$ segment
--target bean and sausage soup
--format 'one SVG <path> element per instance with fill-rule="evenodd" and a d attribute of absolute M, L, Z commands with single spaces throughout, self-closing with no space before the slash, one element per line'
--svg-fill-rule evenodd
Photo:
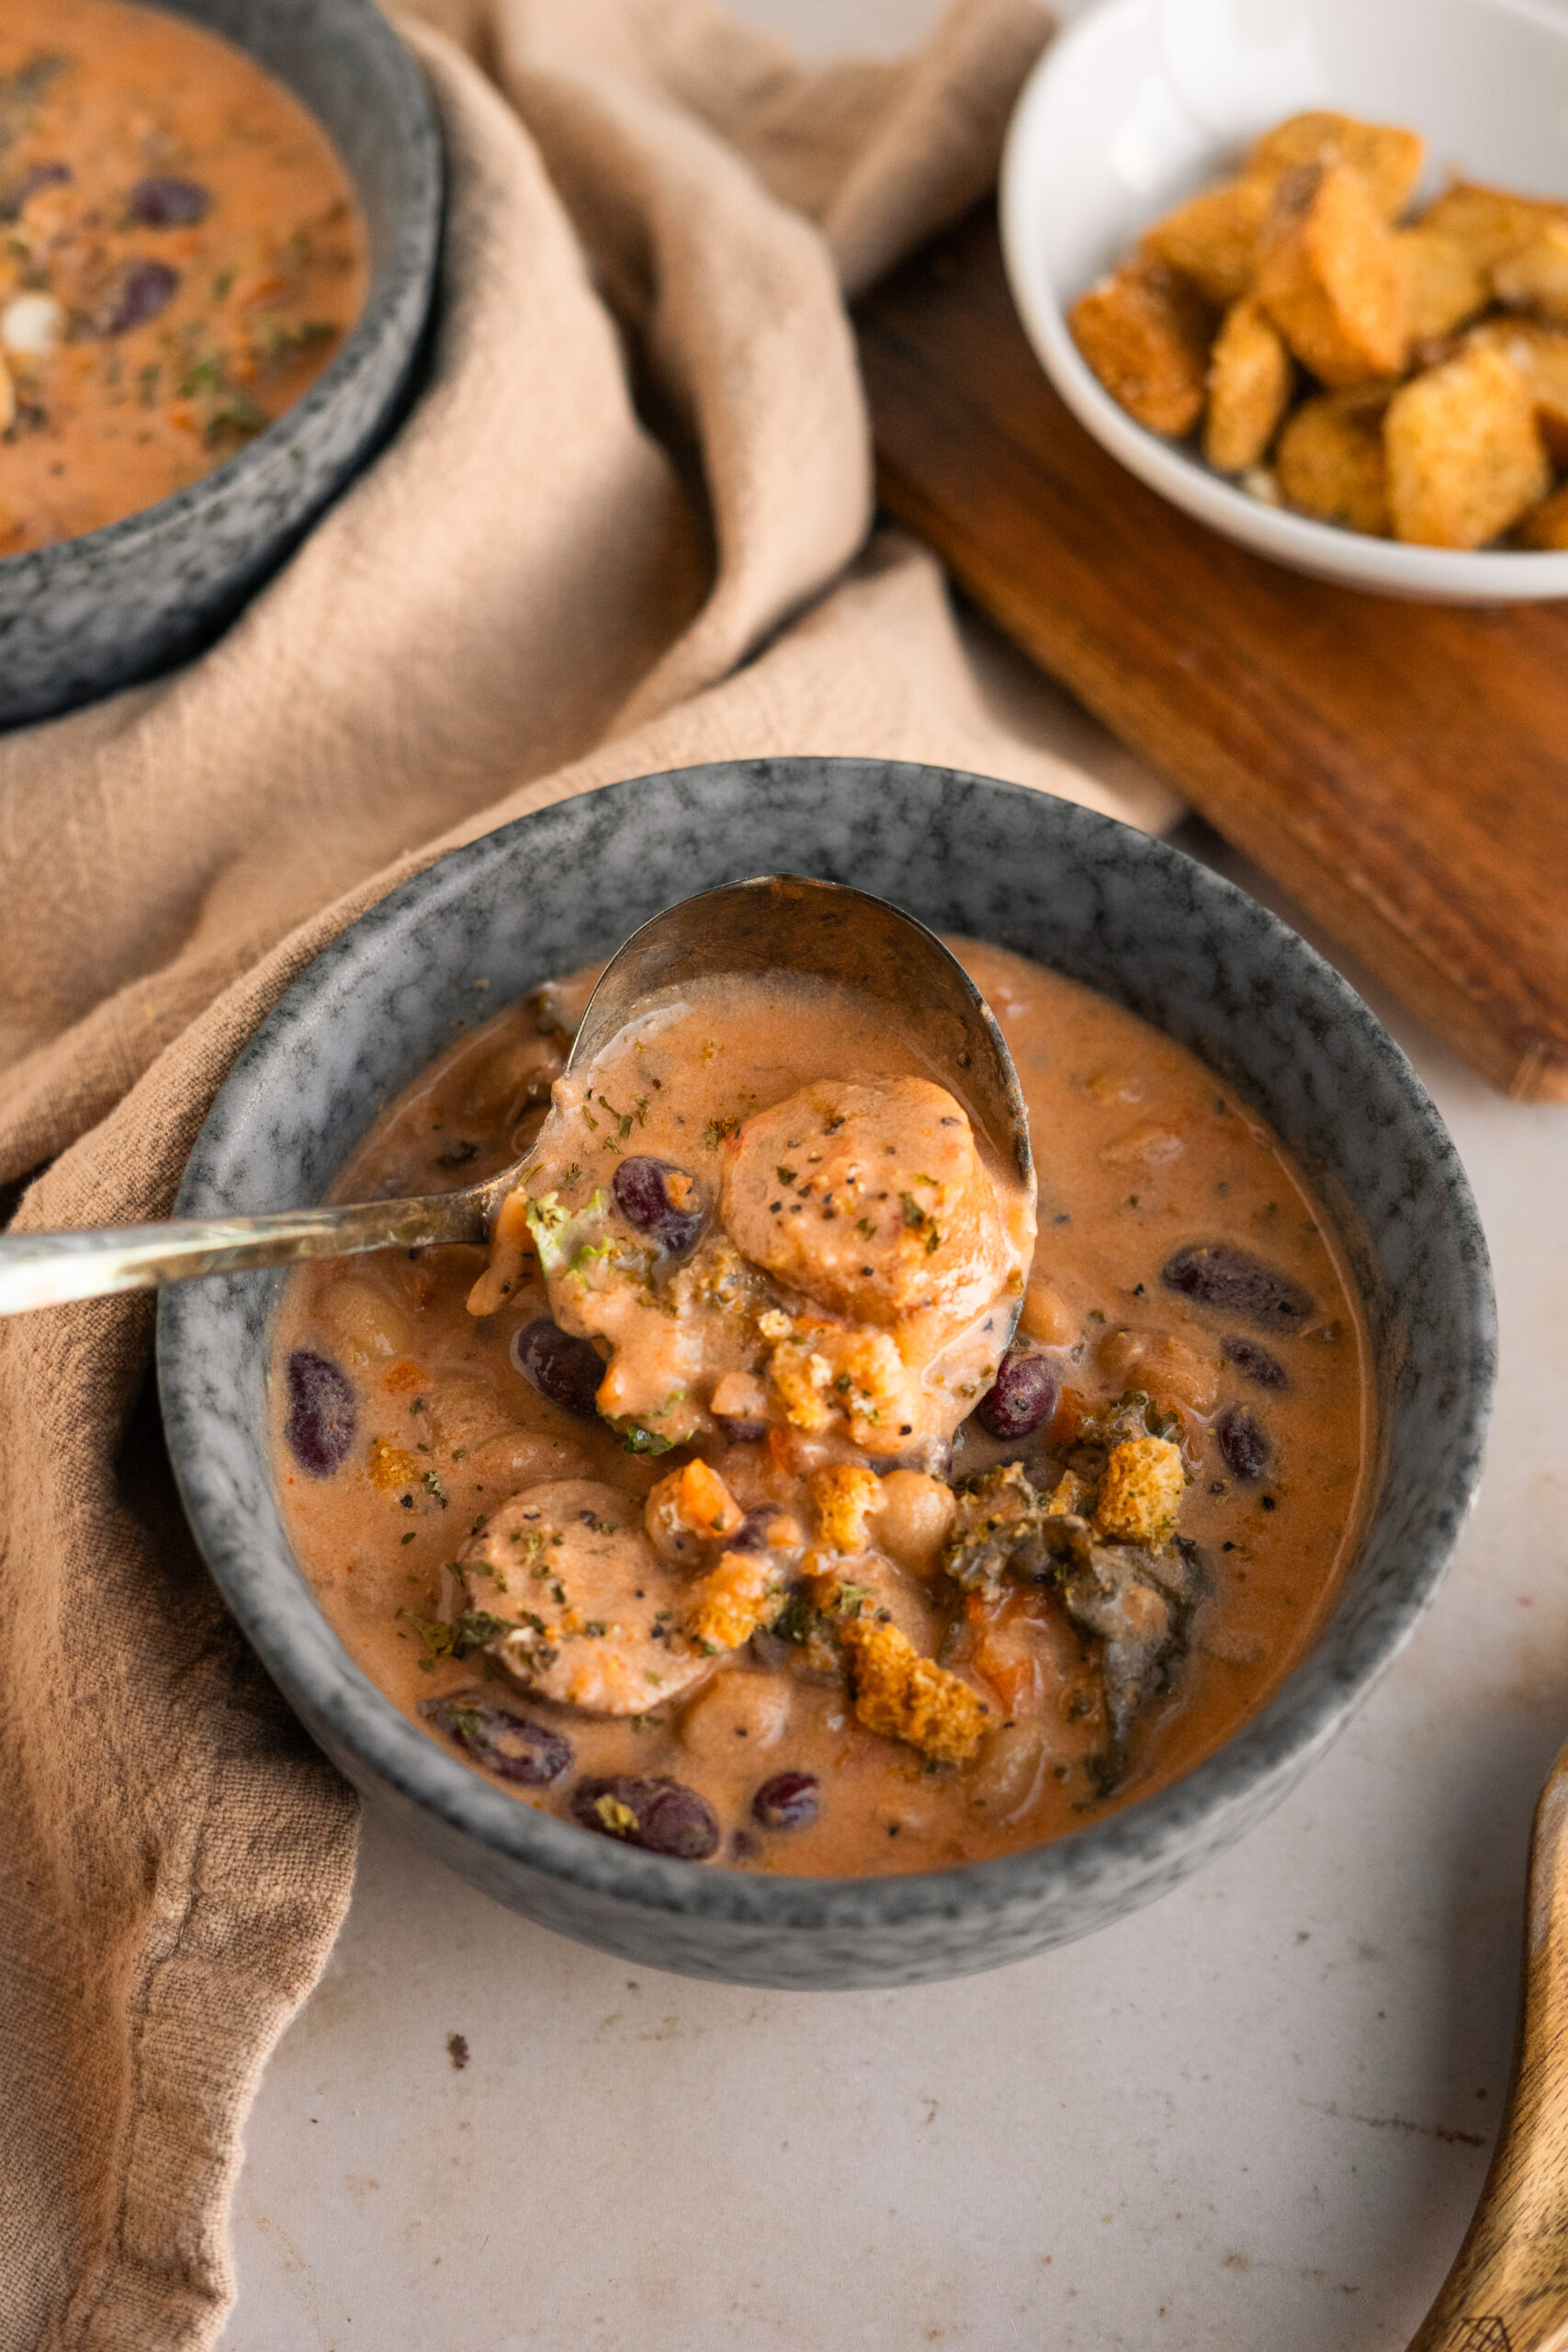
<path fill-rule="evenodd" d="M 321 128 L 283 86 L 231 44 L 184 19 L 126 0 L 7 0 L 0 14 L 0 559 L 120 521 L 206 475 L 301 397 L 339 349 L 364 306 L 369 279 L 366 227 L 343 167 Z"/>
<path fill-rule="evenodd" d="M 288 1280 L 275 1349 L 275 1443 L 287 1525 L 331 1623 L 378 1686 L 434 1739 L 523 1801 L 632 1846 L 728 1867 L 822 1875 L 938 1869 L 1054 1838 L 1169 1781 L 1213 1750 L 1273 1692 L 1314 1636 L 1357 1532 L 1374 1452 L 1362 1317 L 1327 1220 L 1270 1134 L 1195 1057 L 1121 1008 L 1004 950 L 952 942 L 1002 1023 L 1027 1097 L 1040 1173 L 1037 1214 L 948 1092 L 868 1004 L 822 983 L 748 981 L 651 1001 L 586 1069 L 561 1072 L 594 973 L 552 984 L 462 1039 L 389 1108 L 339 1179 L 341 1199 L 466 1185 L 534 1149 L 485 1250 L 446 1247 L 300 1268 Z"/>

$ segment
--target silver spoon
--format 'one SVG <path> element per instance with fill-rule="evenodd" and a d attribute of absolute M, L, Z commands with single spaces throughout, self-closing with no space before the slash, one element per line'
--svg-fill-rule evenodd
<path fill-rule="evenodd" d="M 589 1002 L 567 1062 L 569 1071 L 591 1061 L 649 996 L 703 977 L 789 973 L 835 981 L 876 999 L 964 1105 L 1003 1166 L 1015 1170 L 1033 1203 L 1034 1182 L 1025 1107 L 1009 1051 L 989 1009 L 954 957 L 927 927 L 874 896 L 825 881 L 773 875 L 720 887 L 672 906 L 638 928 L 611 959 Z M 141 1226 L 0 1237 L 0 1315 L 165 1283 L 310 1259 L 445 1243 L 486 1244 L 500 1204 L 530 1162 L 526 1154 L 498 1175 L 457 1191 L 416 1198 Z"/>

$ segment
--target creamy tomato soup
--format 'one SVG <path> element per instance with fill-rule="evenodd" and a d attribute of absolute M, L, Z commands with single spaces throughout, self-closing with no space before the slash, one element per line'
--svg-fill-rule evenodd
<path fill-rule="evenodd" d="M 96 529 L 199 480 L 298 400 L 333 357 L 365 304 L 368 273 L 366 229 L 344 173 L 324 133 L 290 94 L 237 49 L 184 19 L 125 0 L 8 0 L 0 13 L 0 558 Z"/>
<path fill-rule="evenodd" d="M 835 1875 L 942 1868 L 1051 1839 L 1161 1786 L 1208 1755 L 1269 1696 L 1313 1640 L 1357 1533 L 1374 1448 L 1361 1316 L 1327 1221 L 1269 1132 L 1190 1054 L 1102 998 L 997 947 L 952 942 L 1002 1023 L 1025 1091 L 1039 1169 L 1037 1214 L 948 1092 L 865 1004 L 814 985 L 751 982 L 652 1004 L 582 1072 L 560 1073 L 593 973 L 545 989 L 457 1044 L 390 1107 L 343 1172 L 339 1198 L 411 1193 L 472 1182 L 532 1150 L 487 1251 L 452 1247 L 301 1268 L 288 1281 L 275 1340 L 275 1444 L 287 1524 L 330 1621 L 371 1679 L 430 1736 L 524 1801 L 630 1844 L 727 1867 Z"/>

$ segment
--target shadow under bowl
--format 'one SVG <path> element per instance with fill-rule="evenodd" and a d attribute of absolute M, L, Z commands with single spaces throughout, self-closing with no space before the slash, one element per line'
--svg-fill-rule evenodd
<path fill-rule="evenodd" d="M 1171 1887 L 1262 1818 L 1319 1756 L 1412 1632 L 1444 1568 L 1478 1479 L 1495 1374 L 1495 1329 L 1488 1259 L 1469 1188 L 1446 1129 L 1403 1053 L 1338 974 L 1263 906 L 1165 843 L 1050 796 L 943 769 L 864 760 L 783 758 L 720 763 L 615 785 L 530 815 L 457 851 L 383 900 L 321 956 L 281 1000 L 235 1065 L 197 1139 L 177 1212 L 201 1217 L 319 1201 L 378 1111 L 455 1038 L 547 978 L 608 954 L 649 915 L 708 886 L 773 869 L 814 875 L 879 893 L 934 926 L 1001 944 L 1104 992 L 1190 1048 L 1269 1121 L 1303 1167 L 1340 1231 L 1364 1298 L 1376 1365 L 1383 1469 L 1362 1543 L 1318 1643 L 1270 1702 L 1206 1761 L 1171 1786 L 1059 1842 L 938 1873 L 843 1881 L 771 1877 L 682 1863 L 624 1848 L 520 1804 L 434 1744 L 375 1690 L 329 1627 L 284 1533 L 265 1393 L 281 1269 L 173 1287 L 160 1300 L 157 1354 L 169 1450 L 196 1537 L 232 1611 L 293 1708 L 349 1779 L 466 1879 L 550 1928 L 641 1964 L 741 1983 L 801 1988 L 907 1984 L 1002 1965 L 1100 1928 Z"/>
<path fill-rule="evenodd" d="M 415 366 L 433 296 L 442 217 L 443 160 L 434 116 L 419 68 L 372 0 L 159 0 L 164 8 L 227 39 L 285 85 L 329 133 L 367 221 L 371 270 L 367 307 L 337 356 L 302 398 L 234 457 L 191 486 L 109 526 L 0 561 L 0 728 L 55 715 L 158 673 L 208 645 L 278 566 L 381 442 L 399 413 Z"/>

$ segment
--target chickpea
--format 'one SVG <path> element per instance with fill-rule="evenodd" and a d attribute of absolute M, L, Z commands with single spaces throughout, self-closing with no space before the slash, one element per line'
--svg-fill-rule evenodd
<path fill-rule="evenodd" d="M 362 1280 L 342 1278 L 330 1283 L 320 1296 L 319 1306 L 350 1363 L 362 1366 L 408 1354 L 412 1345 L 412 1330 L 408 1317 L 375 1286 Z"/>
<path fill-rule="evenodd" d="M 681 1713 L 677 1736 L 695 1755 L 710 1762 L 773 1747 L 784 1734 L 790 1716 L 791 1692 L 787 1679 L 775 1674 L 740 1668 L 717 1672 Z"/>
<path fill-rule="evenodd" d="M 992 1737 L 978 1767 L 967 1776 L 966 1791 L 971 1802 L 983 1801 L 985 1820 L 995 1826 L 1007 1825 L 1025 1810 L 1040 1794 L 1047 1764 L 1051 1761 L 1052 1734 L 1046 1723 L 1037 1719 L 1000 1727 Z"/>
<path fill-rule="evenodd" d="M 1068 1347 L 1077 1338 L 1078 1323 L 1059 1293 L 1042 1277 L 1032 1276 L 1027 1287 L 1020 1317 L 1020 1330 L 1038 1344 L 1046 1347 Z"/>
<path fill-rule="evenodd" d="M 1108 1333 L 1098 1350 L 1099 1362 L 1111 1379 L 1123 1388 L 1140 1388 L 1160 1400 L 1184 1405 L 1200 1415 L 1212 1411 L 1217 1397 L 1220 1368 L 1217 1355 L 1211 1350 L 1182 1340 L 1168 1332 L 1117 1329 Z"/>
<path fill-rule="evenodd" d="M 952 1528 L 957 1507 L 950 1488 L 934 1477 L 910 1469 L 895 1469 L 882 1480 L 880 1506 L 874 1513 L 873 1531 L 877 1545 L 899 1566 L 918 1573 L 929 1573 Z"/>
<path fill-rule="evenodd" d="M 572 1444 L 514 1427 L 489 1438 L 469 1455 L 466 1465 L 485 1487 L 487 1509 L 492 1494 L 514 1494 L 528 1487 L 552 1480 L 588 1476 L 591 1466 L 586 1456 Z"/>
<path fill-rule="evenodd" d="M 449 1448 L 464 1445 L 471 1453 L 499 1432 L 511 1430 L 512 1415 L 492 1385 L 476 1377 L 459 1376 L 433 1383 L 430 1397 L 430 1414 L 437 1442 Z"/>

